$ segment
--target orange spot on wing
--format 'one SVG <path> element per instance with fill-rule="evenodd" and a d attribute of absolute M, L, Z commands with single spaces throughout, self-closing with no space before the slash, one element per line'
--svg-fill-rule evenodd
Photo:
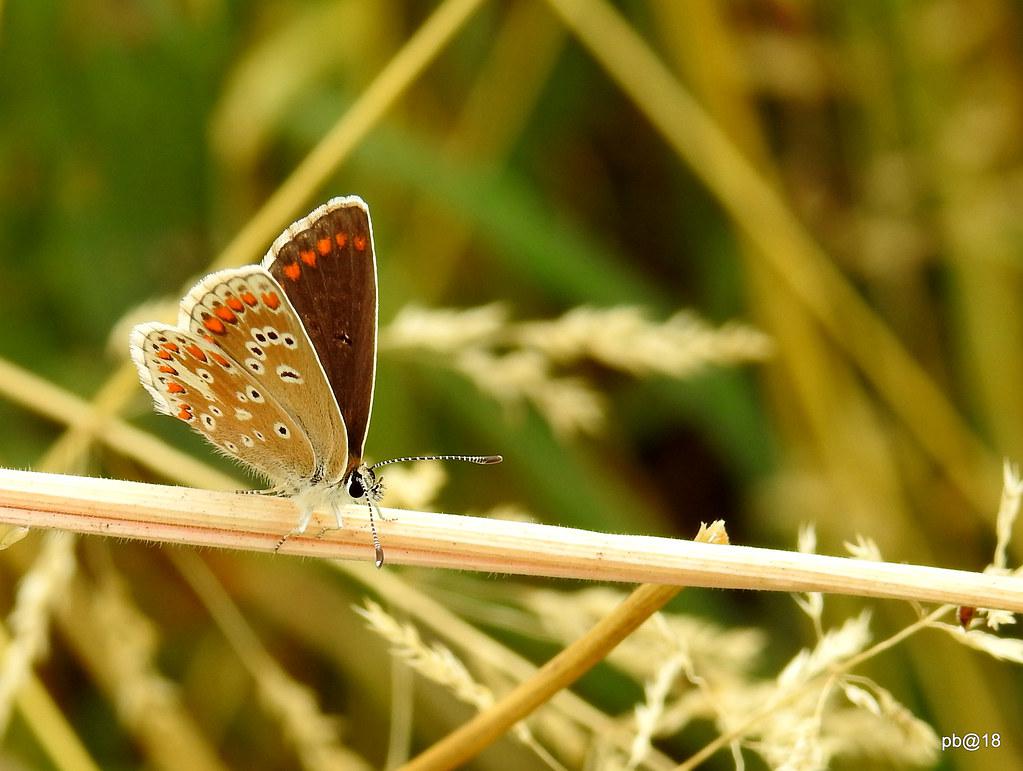
<path fill-rule="evenodd" d="M 300 257 L 302 262 L 311 267 L 315 267 L 317 258 L 316 252 L 312 250 L 304 250 L 300 252 Z"/>
<path fill-rule="evenodd" d="M 280 305 L 280 299 L 276 292 L 270 292 L 266 293 L 262 293 L 262 300 L 270 309 L 276 310 Z"/>
<path fill-rule="evenodd" d="M 182 403 L 176 417 L 184 421 L 190 421 L 195 418 L 192 413 L 192 409 L 190 405 Z"/>
<path fill-rule="evenodd" d="M 218 318 L 213 316 L 205 315 L 203 319 L 203 326 L 211 332 L 220 335 L 225 334 L 226 330 L 224 323 Z"/>
<path fill-rule="evenodd" d="M 231 309 L 226 306 L 218 306 L 214 309 L 214 313 L 222 320 L 233 324 L 237 322 L 237 317 Z"/>
<path fill-rule="evenodd" d="M 163 348 L 169 351 L 176 353 L 180 350 L 175 343 L 171 342 L 167 342 L 163 344 Z"/>
<path fill-rule="evenodd" d="M 331 243 L 329 238 L 324 237 L 317 241 L 317 249 L 322 256 L 327 255 L 331 250 Z"/>
<path fill-rule="evenodd" d="M 177 394 L 185 393 L 186 389 L 180 383 L 174 382 L 170 382 L 167 386 L 167 392 Z"/>
<path fill-rule="evenodd" d="M 238 298 L 233 295 L 228 295 L 225 300 L 225 301 L 229 308 L 236 312 L 242 312 L 244 309 L 244 304 Z"/>
<path fill-rule="evenodd" d="M 190 344 L 184 349 L 194 358 L 204 363 L 208 360 L 206 356 L 198 345 Z"/>
<path fill-rule="evenodd" d="M 223 367 L 228 368 L 230 367 L 230 361 L 223 356 L 215 352 L 210 351 L 210 355 L 216 363 Z"/>
<path fill-rule="evenodd" d="M 168 360 L 172 359 L 172 355 L 168 352 L 164 350 L 159 350 L 156 354 L 159 358 L 164 360 Z"/>
<path fill-rule="evenodd" d="M 293 281 L 297 281 L 301 274 L 301 268 L 300 263 L 296 262 L 288 265 L 284 266 L 283 271 L 286 276 Z"/>
<path fill-rule="evenodd" d="M 256 297 L 249 291 L 245 291 L 241 296 L 245 303 L 251 307 L 256 305 L 258 301 Z"/>
<path fill-rule="evenodd" d="M 175 375 L 179 374 L 175 368 L 168 365 L 162 365 L 157 369 L 162 373 Z"/>
<path fill-rule="evenodd" d="M 348 239 L 348 234 L 344 232 L 340 232 L 335 234 L 334 238 L 339 248 L 344 248 L 347 243 Z"/>
<path fill-rule="evenodd" d="M 353 238 L 353 244 L 356 250 L 360 252 L 364 251 L 367 246 L 367 240 L 366 236 L 360 235 Z"/>

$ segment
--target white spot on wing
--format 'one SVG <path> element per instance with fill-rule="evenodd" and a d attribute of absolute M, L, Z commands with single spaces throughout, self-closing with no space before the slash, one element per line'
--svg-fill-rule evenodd
<path fill-rule="evenodd" d="M 279 365 L 276 371 L 281 380 L 286 383 L 295 384 L 300 384 L 304 383 L 304 379 L 299 371 L 287 365 Z"/>

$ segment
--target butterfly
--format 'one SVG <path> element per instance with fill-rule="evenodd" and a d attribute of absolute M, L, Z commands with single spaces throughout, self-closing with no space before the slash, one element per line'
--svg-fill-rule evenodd
<path fill-rule="evenodd" d="M 341 506 L 357 501 L 368 505 L 377 567 L 383 565 L 383 553 L 373 519 L 373 506 L 381 500 L 385 488 L 375 469 L 387 464 L 415 460 L 459 460 L 481 464 L 500 463 L 501 456 L 416 456 L 366 464 L 363 455 L 372 407 L 377 353 L 377 273 L 369 209 L 361 197 L 335 197 L 291 225 L 276 239 L 260 264 L 213 272 L 200 280 L 180 302 L 177 326 L 153 322 L 137 325 L 130 334 L 130 352 L 142 384 L 152 397 L 156 410 L 185 422 L 220 451 L 272 482 L 269 492 L 293 497 L 301 513 L 295 528 L 281 539 L 305 532 L 316 508 L 333 509 L 338 527 L 342 527 Z"/>

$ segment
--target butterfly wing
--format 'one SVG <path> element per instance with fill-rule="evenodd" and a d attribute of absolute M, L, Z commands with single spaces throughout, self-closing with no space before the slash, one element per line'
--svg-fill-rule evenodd
<path fill-rule="evenodd" d="M 322 365 L 347 429 L 348 447 L 347 472 L 356 467 L 362 459 L 370 417 L 375 379 L 377 322 L 377 277 L 369 209 L 360 197 L 334 198 L 293 224 L 275 241 L 262 263 L 283 289 L 298 314 Z"/>
<path fill-rule="evenodd" d="M 131 333 L 130 350 L 142 383 L 152 397 L 158 411 L 179 418 L 221 451 L 249 466 L 283 489 L 294 489 L 314 474 L 317 464 L 313 449 L 303 429 L 266 389 L 246 372 L 242 365 L 205 339 L 186 330 L 154 322 L 136 326 Z"/>
<path fill-rule="evenodd" d="M 345 475 L 348 455 L 345 425 L 315 349 L 295 309 L 276 280 L 260 265 L 215 272 L 202 279 L 182 301 L 178 326 L 214 342 L 223 352 L 241 365 L 260 385 L 303 429 L 322 467 L 316 470 L 315 480 L 336 483 Z"/>

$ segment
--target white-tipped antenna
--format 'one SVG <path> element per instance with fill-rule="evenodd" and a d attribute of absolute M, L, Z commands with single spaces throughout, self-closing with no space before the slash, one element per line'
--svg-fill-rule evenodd
<path fill-rule="evenodd" d="M 379 462 L 370 466 L 371 471 L 380 467 L 396 463 L 439 460 L 444 461 L 460 461 L 483 465 L 489 465 L 503 462 L 503 457 L 499 455 L 471 456 L 467 455 L 433 455 L 429 456 L 413 456 L 391 459 Z"/>

